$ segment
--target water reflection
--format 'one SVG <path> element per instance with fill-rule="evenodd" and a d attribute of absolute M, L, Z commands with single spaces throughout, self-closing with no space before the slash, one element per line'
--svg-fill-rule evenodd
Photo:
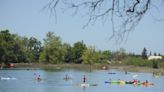
<path fill-rule="evenodd" d="M 161 73 L 159 72 L 153 72 L 153 77 L 155 78 L 159 78 L 161 75 Z"/>
<path fill-rule="evenodd" d="M 141 73 L 124 71 L 112 70 L 95 70 L 91 72 L 84 71 L 71 69 L 56 71 L 48 71 L 42 70 L 36 69 L 38 70 L 0 70 L 0 77 L 2 78 L 6 76 L 7 77 L 14 77 L 18 79 L 16 80 L 0 80 L 0 86 L 1 92 L 50 92 L 99 92 L 125 92 L 129 92 L 133 91 L 134 92 L 140 92 L 138 91 L 145 92 L 163 92 L 164 88 L 163 86 L 164 84 L 164 76 L 154 73 L 153 74 L 149 73 Z M 140 85 L 126 84 L 126 80 L 127 81 L 131 81 L 135 79 L 140 80 L 140 82 L 144 82 L 147 80 L 150 82 L 154 83 L 154 86 L 146 86 Z M 78 86 L 83 83 L 83 75 L 85 74 L 87 78 L 86 83 L 91 85 L 92 84 L 94 85 L 92 86 Z M 109 81 L 114 80 L 118 81 L 119 78 L 121 82 L 125 82 L 124 84 L 105 83 L 105 81 Z M 41 80 L 36 80 L 36 78 L 40 75 Z M 158 78 L 154 77 L 156 76 L 160 76 Z M 135 78 L 134 75 L 138 75 Z M 99 84 L 97 85 L 93 86 L 95 85 L 93 84 Z"/>

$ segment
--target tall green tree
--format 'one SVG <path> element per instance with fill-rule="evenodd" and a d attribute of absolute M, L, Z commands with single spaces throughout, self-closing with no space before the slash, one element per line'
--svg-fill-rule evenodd
<path fill-rule="evenodd" d="M 28 62 L 27 57 L 28 57 L 27 54 L 27 47 L 26 49 L 27 45 L 27 42 L 25 41 L 28 41 L 28 38 L 24 37 L 19 37 L 21 36 L 16 35 L 15 39 L 15 43 L 13 47 L 14 47 L 13 50 L 17 58 L 17 63 L 24 62 Z"/>
<path fill-rule="evenodd" d="M 1 52 L 0 50 L 1 57 L 0 55 L 0 61 L 6 63 L 7 64 L 8 63 L 17 61 L 17 57 L 15 56 L 14 49 L 15 42 L 14 39 L 15 35 L 10 34 L 9 30 L 2 30 L 0 33 L 0 48 Z"/>
<path fill-rule="evenodd" d="M 28 51 L 28 56 L 29 62 L 38 62 L 40 54 L 42 47 L 41 46 L 41 42 L 36 39 L 37 38 L 31 37 L 30 37 L 28 41 L 27 50 L 28 50 L 27 53 Z"/>
<path fill-rule="evenodd" d="M 147 59 L 147 49 L 145 48 L 143 48 L 142 54 L 142 58 L 145 59 Z"/>
<path fill-rule="evenodd" d="M 82 59 L 84 64 L 88 64 L 99 63 L 107 63 L 105 62 L 109 61 L 111 54 L 111 52 L 106 50 L 107 51 L 97 51 L 96 52 L 95 47 L 91 46 L 86 49 L 84 51 L 82 55 Z"/>
<path fill-rule="evenodd" d="M 157 54 L 158 53 L 154 52 L 154 56 L 157 56 Z"/>
<path fill-rule="evenodd" d="M 41 51 L 40 60 L 41 62 L 50 63 L 60 63 L 64 62 L 64 58 L 66 51 L 66 49 L 63 45 L 61 41 L 60 37 L 56 36 L 53 32 L 48 32 L 45 39 L 44 40 L 44 45 L 42 53 Z"/>
<path fill-rule="evenodd" d="M 84 51 L 85 50 L 87 49 L 86 45 L 82 42 L 84 41 L 78 41 L 80 42 L 76 42 L 73 47 L 73 59 L 74 63 L 82 63 L 83 60 L 81 58 Z"/>
<path fill-rule="evenodd" d="M 97 60 L 97 55 L 95 54 L 97 54 L 95 50 L 95 47 L 87 47 L 89 48 L 85 49 L 83 53 L 81 58 L 82 58 L 84 64 L 92 64 L 96 62 Z"/>
<path fill-rule="evenodd" d="M 1 41 L 0 46 L 0 62 L 3 62 L 7 64 L 8 63 L 17 63 L 24 62 L 28 62 L 28 50 L 27 48 L 29 43 L 28 38 L 19 36 L 15 34 L 12 34 L 8 31 L 10 30 L 2 30 L 0 33 L 0 43 Z"/>
<path fill-rule="evenodd" d="M 66 63 L 73 63 L 74 60 L 73 49 L 70 45 L 71 44 L 66 44 L 65 42 L 64 46 L 66 49 L 65 59 L 64 59 Z"/>
<path fill-rule="evenodd" d="M 111 58 L 111 53 L 112 55 L 111 51 L 107 50 L 106 50 L 102 52 L 103 55 L 103 59 L 108 60 L 112 59 Z"/>

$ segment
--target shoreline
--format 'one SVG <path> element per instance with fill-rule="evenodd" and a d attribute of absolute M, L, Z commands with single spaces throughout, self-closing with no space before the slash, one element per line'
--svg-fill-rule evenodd
<path fill-rule="evenodd" d="M 73 63 L 69 64 L 50 64 L 34 63 L 15 63 L 14 65 L 16 66 L 11 69 L 24 68 L 31 68 L 35 69 L 38 68 L 48 70 L 55 70 L 70 69 L 85 70 L 89 71 L 94 70 L 102 70 L 102 66 L 107 66 L 107 70 L 113 69 L 126 71 L 131 72 L 136 72 L 151 73 L 160 73 L 164 75 L 164 68 L 155 69 L 150 67 L 143 67 L 128 65 L 117 65 L 101 64 L 95 64 L 91 65 L 87 64 L 71 64 Z"/>

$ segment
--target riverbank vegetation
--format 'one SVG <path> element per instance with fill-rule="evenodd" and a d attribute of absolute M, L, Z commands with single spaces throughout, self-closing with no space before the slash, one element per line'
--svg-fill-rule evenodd
<path fill-rule="evenodd" d="M 43 40 L 43 43 L 34 37 L 29 37 L 31 38 L 26 37 L 22 37 L 17 34 L 13 34 L 8 30 L 1 30 L 0 33 L 0 64 L 6 64 L 4 65 L 11 63 L 30 63 L 51 64 L 71 64 L 69 65 L 75 64 L 79 64 L 92 65 L 100 64 L 115 65 L 119 65 L 140 66 L 145 67 L 160 68 L 164 68 L 164 59 L 158 60 L 148 60 L 147 57 L 148 57 L 147 50 L 145 47 L 139 56 L 134 53 L 132 54 L 127 53 L 122 47 L 120 50 L 116 51 L 104 50 L 105 51 L 99 50 L 95 50 L 97 49 L 93 46 L 87 46 L 83 41 L 79 41 L 71 45 L 67 43 L 62 42 L 61 38 L 52 32 L 48 32 Z M 160 53 L 157 55 L 161 55 Z"/>

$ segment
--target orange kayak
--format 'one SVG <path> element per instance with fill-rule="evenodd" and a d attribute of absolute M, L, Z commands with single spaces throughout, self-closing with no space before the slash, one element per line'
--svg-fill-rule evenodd
<path fill-rule="evenodd" d="M 155 84 L 153 83 L 149 83 L 143 82 L 142 85 L 145 86 L 151 86 Z"/>

